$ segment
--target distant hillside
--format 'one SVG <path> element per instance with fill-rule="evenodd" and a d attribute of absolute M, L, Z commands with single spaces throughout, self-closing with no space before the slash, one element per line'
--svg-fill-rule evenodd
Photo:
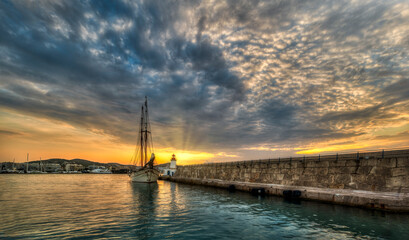
<path fill-rule="evenodd" d="M 155 165 L 156 167 L 165 168 L 169 168 L 170 167 L 170 163 L 165 163 L 161 164 Z"/>
<path fill-rule="evenodd" d="M 53 159 L 41 160 L 42 163 L 57 163 L 61 165 L 70 163 L 71 164 L 80 164 L 84 166 L 85 167 L 87 167 L 91 165 L 96 165 L 108 167 L 114 166 L 112 167 L 132 167 L 132 165 L 125 165 L 117 163 L 101 163 L 83 159 L 75 159 L 67 160 L 69 159 L 51 158 Z M 31 161 L 28 163 L 38 163 L 41 161 L 37 160 L 35 161 Z"/>

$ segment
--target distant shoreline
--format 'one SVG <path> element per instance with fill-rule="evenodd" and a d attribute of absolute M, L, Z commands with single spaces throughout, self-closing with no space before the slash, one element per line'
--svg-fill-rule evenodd
<path fill-rule="evenodd" d="M 28 174 L 31 175 L 36 175 L 53 174 L 64 174 L 62 175 L 71 174 L 80 174 L 78 175 L 86 174 L 86 175 L 90 174 L 95 175 L 118 174 L 127 174 L 127 172 L 123 172 L 107 173 L 72 173 L 56 172 L 52 172 L 46 173 L 48 172 L 38 173 L 27 173 L 9 172 L 0 172 L 0 174 L 7 174 L 24 175 Z"/>

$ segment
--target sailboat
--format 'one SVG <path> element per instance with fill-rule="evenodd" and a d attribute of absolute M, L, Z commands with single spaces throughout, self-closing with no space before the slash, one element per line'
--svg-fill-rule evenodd
<path fill-rule="evenodd" d="M 148 104 L 147 97 L 145 97 L 145 102 L 141 109 L 141 113 L 140 128 L 138 140 L 138 143 L 136 147 L 135 153 L 132 159 L 133 164 L 136 166 L 136 170 L 129 173 L 132 182 L 136 182 L 151 183 L 156 182 L 158 178 L 160 173 L 154 166 L 155 155 L 153 151 L 153 145 L 151 129 L 149 121 L 148 108 Z M 149 153 L 151 158 L 148 160 Z"/>

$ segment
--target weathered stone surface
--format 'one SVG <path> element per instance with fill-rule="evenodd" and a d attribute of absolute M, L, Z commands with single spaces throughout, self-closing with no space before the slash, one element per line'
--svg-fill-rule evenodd
<path fill-rule="evenodd" d="M 391 171 L 392 177 L 401 176 L 409 176 L 409 168 L 399 167 L 401 168 L 395 168 L 391 169 Z"/>
<path fill-rule="evenodd" d="M 396 167 L 397 165 L 396 158 L 387 158 L 385 159 L 378 159 L 377 162 L 377 166 L 385 167 L 390 168 Z"/>
<path fill-rule="evenodd" d="M 353 167 L 360 166 L 360 161 L 347 161 L 346 164 L 347 167 Z"/>
<path fill-rule="evenodd" d="M 344 167 L 346 165 L 346 161 L 344 160 L 339 160 L 337 161 L 332 162 L 331 161 L 330 166 L 335 167 Z"/>
<path fill-rule="evenodd" d="M 406 157 L 399 157 L 401 158 L 397 158 L 397 165 L 395 166 L 400 167 L 409 167 L 409 159 Z"/>
<path fill-rule="evenodd" d="M 391 188 L 400 187 L 403 181 L 404 183 L 405 179 L 405 176 L 396 176 L 398 177 L 393 177 L 387 180 L 386 181 L 386 186 L 387 188 Z"/>
<path fill-rule="evenodd" d="M 276 174 L 275 176 L 277 180 L 283 180 L 284 178 L 284 174 Z"/>
<path fill-rule="evenodd" d="M 373 167 L 371 166 L 360 166 L 357 171 L 358 174 L 364 175 L 364 176 L 369 174 L 371 171 Z"/>
<path fill-rule="evenodd" d="M 396 191 L 409 193 L 409 150 L 404 150 L 384 153 L 380 152 L 367 154 L 363 153 L 359 155 L 359 161 L 356 154 L 339 155 L 337 160 L 336 156 L 328 156 L 300 158 L 284 159 L 278 162 L 278 159 L 272 160 L 261 160 L 231 163 L 208 164 L 203 165 L 179 166 L 175 176 L 189 178 L 231 180 L 244 182 L 277 183 L 285 183 L 289 185 L 297 185 L 315 187 L 354 189 L 370 191 Z"/>

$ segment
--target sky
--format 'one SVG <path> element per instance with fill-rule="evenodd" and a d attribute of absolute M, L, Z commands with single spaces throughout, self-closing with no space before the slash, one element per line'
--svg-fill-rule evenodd
<path fill-rule="evenodd" d="M 174 152 L 180 164 L 188 164 L 311 155 L 403 148 L 409 148 L 409 1 L 294 1 L 290 0 L 280 1 L 166 1 L 162 0 L 132 1 L 11 1 L 0 1 L 0 161 L 25 161 L 28 152 L 31 160 L 53 158 L 80 158 L 102 162 L 130 163 L 135 147 L 143 97 L 148 96 L 154 146 L 159 163 L 168 162 Z"/>

